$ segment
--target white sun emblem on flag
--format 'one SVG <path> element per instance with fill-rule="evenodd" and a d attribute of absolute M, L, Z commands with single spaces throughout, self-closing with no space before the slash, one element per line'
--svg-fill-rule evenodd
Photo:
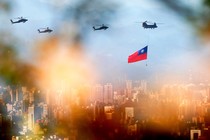
<path fill-rule="evenodd" d="M 143 51 L 145 50 L 141 50 L 141 53 L 145 52 Z"/>

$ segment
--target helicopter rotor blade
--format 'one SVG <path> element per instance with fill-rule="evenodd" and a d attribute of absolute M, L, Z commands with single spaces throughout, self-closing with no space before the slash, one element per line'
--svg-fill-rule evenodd
<path fill-rule="evenodd" d="M 50 29 L 49 27 L 48 27 L 44 27 L 46 28 L 38 28 L 43 30 Z"/>
<path fill-rule="evenodd" d="M 15 17 L 17 18 L 13 18 L 16 19 L 27 19 L 27 17 Z"/>
<path fill-rule="evenodd" d="M 147 23 L 154 24 L 154 23 L 159 24 L 165 24 L 160 22 L 155 22 L 147 21 Z"/>
<path fill-rule="evenodd" d="M 153 24 L 155 22 L 147 21 L 147 23 Z"/>
<path fill-rule="evenodd" d="M 102 25 L 106 26 L 109 26 L 109 24 L 105 24 L 101 23 L 103 24 L 96 24 L 92 26 L 104 26 Z"/>

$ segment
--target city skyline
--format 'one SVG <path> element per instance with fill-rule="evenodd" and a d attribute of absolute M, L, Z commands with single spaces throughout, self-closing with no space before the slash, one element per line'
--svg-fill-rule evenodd
<path fill-rule="evenodd" d="M 148 87 L 148 83 L 144 80 L 135 81 L 125 80 L 124 85 L 120 88 L 110 83 L 102 85 L 96 84 L 91 87 L 85 86 L 78 89 L 73 89 L 70 91 L 54 90 L 47 90 L 43 91 L 38 89 L 32 89 L 25 87 L 0 87 L 0 118 L 1 120 L 0 127 L 6 127 L 5 131 L 0 131 L 3 134 L 11 135 L 15 138 L 32 137 L 36 137 L 40 140 L 45 137 L 54 137 L 69 138 L 73 138 L 81 140 L 85 140 L 84 136 L 93 139 L 96 137 L 110 138 L 111 136 L 105 134 L 108 132 L 119 138 L 125 139 L 127 138 L 131 139 L 138 138 L 143 140 L 152 137 L 158 140 L 167 137 L 165 138 L 183 139 L 197 137 L 209 138 L 208 132 L 209 122 L 208 116 L 209 118 L 210 85 L 200 84 L 193 84 L 189 83 L 185 85 L 173 85 L 165 84 L 159 89 L 153 90 Z M 94 123 L 99 123 L 102 136 L 94 133 L 97 131 L 87 133 L 83 132 L 83 127 L 87 127 L 89 129 L 93 129 Z M 7 117 L 9 122 L 10 120 L 12 125 L 5 126 L 6 122 L 5 121 Z M 9 133 L 8 128 L 15 132 Z M 124 134 L 118 137 L 118 133 L 123 133 Z M 111 126 L 116 123 L 117 123 L 115 127 Z M 2 112 L 5 107 L 6 112 Z M 72 133 L 72 131 L 77 131 L 77 133 Z M 106 127 L 110 127 L 107 131 Z M 62 128 L 62 132 L 58 130 Z M 81 125 L 80 121 L 84 122 Z M 142 125 L 145 125 L 145 129 Z M 117 132 L 114 131 L 116 128 Z M 152 127 L 150 126 L 152 122 Z"/>

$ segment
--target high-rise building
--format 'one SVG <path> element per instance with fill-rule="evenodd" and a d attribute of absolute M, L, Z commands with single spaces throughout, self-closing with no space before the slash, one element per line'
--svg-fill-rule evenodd
<path fill-rule="evenodd" d="M 112 103 L 113 101 L 113 87 L 111 83 L 108 83 L 104 85 L 104 97 L 103 95 L 104 99 L 104 101 L 103 99 L 104 103 Z"/>
<path fill-rule="evenodd" d="M 7 90 L 9 93 L 11 97 L 11 103 L 14 103 L 22 99 L 21 98 L 20 96 L 22 95 L 18 92 L 20 91 L 19 88 L 20 90 L 19 86 L 9 86 L 8 85 Z"/>
<path fill-rule="evenodd" d="M 132 98 L 132 81 L 131 80 L 127 80 L 126 83 L 126 97 L 128 98 Z"/>
<path fill-rule="evenodd" d="M 32 131 L 34 127 L 34 107 L 32 106 L 28 108 L 28 129 Z"/>
<path fill-rule="evenodd" d="M 27 92 L 27 88 L 26 87 L 22 87 L 23 98 L 22 109 L 21 109 L 23 112 L 24 113 L 28 111 L 29 103 L 29 93 Z"/>
<path fill-rule="evenodd" d="M 42 117 L 44 117 L 48 116 L 48 105 L 47 104 L 43 104 L 43 110 Z"/>
<path fill-rule="evenodd" d="M 147 91 L 147 81 L 143 80 L 141 80 L 141 88 L 144 93 L 148 92 Z"/>
<path fill-rule="evenodd" d="M 29 93 L 29 103 L 32 104 L 34 103 L 34 91 L 28 91 Z"/>
<path fill-rule="evenodd" d="M 16 101 L 20 101 L 23 100 L 23 96 L 22 87 L 21 86 L 17 86 L 15 91 L 16 97 Z"/>
<path fill-rule="evenodd" d="M 96 84 L 93 88 L 92 100 L 95 101 L 103 102 L 103 86 L 99 84 Z"/>

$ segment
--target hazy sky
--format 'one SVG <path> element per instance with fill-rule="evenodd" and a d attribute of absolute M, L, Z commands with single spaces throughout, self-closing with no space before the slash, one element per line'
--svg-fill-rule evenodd
<path fill-rule="evenodd" d="M 102 80 L 108 81 L 109 78 L 113 79 L 124 76 L 126 75 L 127 79 L 148 79 L 153 80 L 157 77 L 162 80 L 172 79 L 176 81 L 187 79 L 190 73 L 201 76 L 205 76 L 207 70 L 203 63 L 204 56 L 202 52 L 206 52 L 190 24 L 159 3 L 153 0 L 140 0 L 125 1 L 115 0 L 119 7 L 116 7 L 116 13 L 109 16 L 113 18 L 110 20 L 103 19 L 105 24 L 107 24 L 110 28 L 105 31 L 93 31 L 91 23 L 83 23 L 86 28 L 84 32 L 81 32 L 83 38 L 81 42 L 85 51 L 85 56 L 97 70 Z M 73 7 L 76 2 L 75 0 L 63 0 L 65 1 L 53 0 L 50 2 L 47 0 L 32 0 L 28 1 L 24 0 L 18 0 L 13 8 L 13 11 L 9 18 L 19 17 L 20 16 L 27 17 L 29 20 L 26 24 L 10 25 L 8 18 L 8 28 L 12 30 L 14 35 L 17 35 L 22 41 L 20 46 L 18 46 L 23 59 L 32 60 L 33 49 L 35 41 L 55 35 L 65 31 L 65 27 L 63 27 L 62 14 L 67 4 Z M 142 48 L 148 44 L 148 58 L 146 61 L 142 61 L 130 64 L 127 63 L 128 56 L 134 52 Z M 157 29 L 143 29 L 140 23 L 135 23 L 144 21 L 146 20 L 159 23 Z M 37 29 L 42 27 L 50 27 L 55 31 L 51 34 L 46 34 L 42 35 L 38 34 Z M 196 0 L 188 2 L 194 7 L 198 4 Z M 206 55 L 208 55 L 209 49 Z"/>

